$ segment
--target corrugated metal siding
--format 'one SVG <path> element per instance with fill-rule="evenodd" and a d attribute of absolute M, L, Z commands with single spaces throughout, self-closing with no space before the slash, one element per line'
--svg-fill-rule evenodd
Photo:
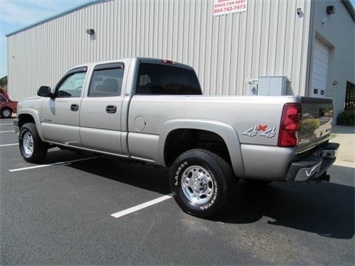
<path fill-rule="evenodd" d="M 248 7 L 246 12 L 213 17 L 213 0 L 113 0 L 94 4 L 20 32 L 8 37 L 9 90 L 14 100 L 35 95 L 38 87 L 43 84 L 54 85 L 67 69 L 81 63 L 137 56 L 154 57 L 170 59 L 192 65 L 196 70 L 205 94 L 248 95 L 249 91 L 247 80 L 262 76 L 283 75 L 289 78 L 294 94 L 304 95 L 305 91 L 308 50 L 310 0 L 289 0 L 285 1 L 265 0 L 248 0 Z M 85 31 L 90 28 L 95 29 L 95 37 L 90 37 Z M 296 13 L 297 8 L 301 8 L 305 15 L 301 18 Z"/>

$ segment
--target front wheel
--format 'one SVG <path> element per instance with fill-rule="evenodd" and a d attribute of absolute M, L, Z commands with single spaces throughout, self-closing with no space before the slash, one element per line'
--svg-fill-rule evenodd
<path fill-rule="evenodd" d="M 217 155 L 206 150 L 198 149 L 193 149 L 185 152 L 176 159 L 170 170 L 170 186 L 177 204 L 186 212 L 195 216 L 206 218 L 214 215 L 223 209 L 230 195 L 230 191 L 234 177 L 231 168 L 227 162 Z"/>
<path fill-rule="evenodd" d="M 48 147 L 46 143 L 43 142 L 40 138 L 36 127 L 34 123 L 26 123 L 21 127 L 19 137 L 19 146 L 21 154 L 27 162 L 35 163 L 39 163 L 43 161 L 47 154 Z"/>
<path fill-rule="evenodd" d="M 1 110 L 1 116 L 4 118 L 10 118 L 12 115 L 12 110 L 9 108 L 5 108 Z"/>

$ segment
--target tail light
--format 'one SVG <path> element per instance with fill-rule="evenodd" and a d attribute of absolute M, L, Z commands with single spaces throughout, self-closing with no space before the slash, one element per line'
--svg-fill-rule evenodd
<path fill-rule="evenodd" d="M 297 103 L 286 103 L 283 108 L 280 126 L 279 136 L 278 141 L 278 146 L 283 147 L 293 147 L 298 145 L 299 139 L 299 134 L 301 122 L 301 104 Z"/>

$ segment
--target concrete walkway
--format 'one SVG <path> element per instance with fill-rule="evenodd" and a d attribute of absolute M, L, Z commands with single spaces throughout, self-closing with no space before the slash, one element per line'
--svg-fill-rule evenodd
<path fill-rule="evenodd" d="M 331 142 L 335 142 L 340 144 L 339 152 L 335 164 L 336 165 L 355 168 L 355 160 L 354 155 L 355 157 L 355 127 L 343 126 L 341 126 L 333 125 L 332 134 L 336 136 L 329 141 Z"/>

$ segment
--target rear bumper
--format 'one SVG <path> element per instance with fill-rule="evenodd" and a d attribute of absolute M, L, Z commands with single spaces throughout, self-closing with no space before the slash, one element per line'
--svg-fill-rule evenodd
<path fill-rule="evenodd" d="M 286 177 L 286 181 L 304 181 L 321 179 L 321 178 L 326 172 L 329 167 L 335 162 L 339 146 L 339 143 L 328 143 L 327 145 L 321 148 L 315 152 L 313 154 L 303 158 L 299 161 L 292 163 L 289 169 Z"/>

